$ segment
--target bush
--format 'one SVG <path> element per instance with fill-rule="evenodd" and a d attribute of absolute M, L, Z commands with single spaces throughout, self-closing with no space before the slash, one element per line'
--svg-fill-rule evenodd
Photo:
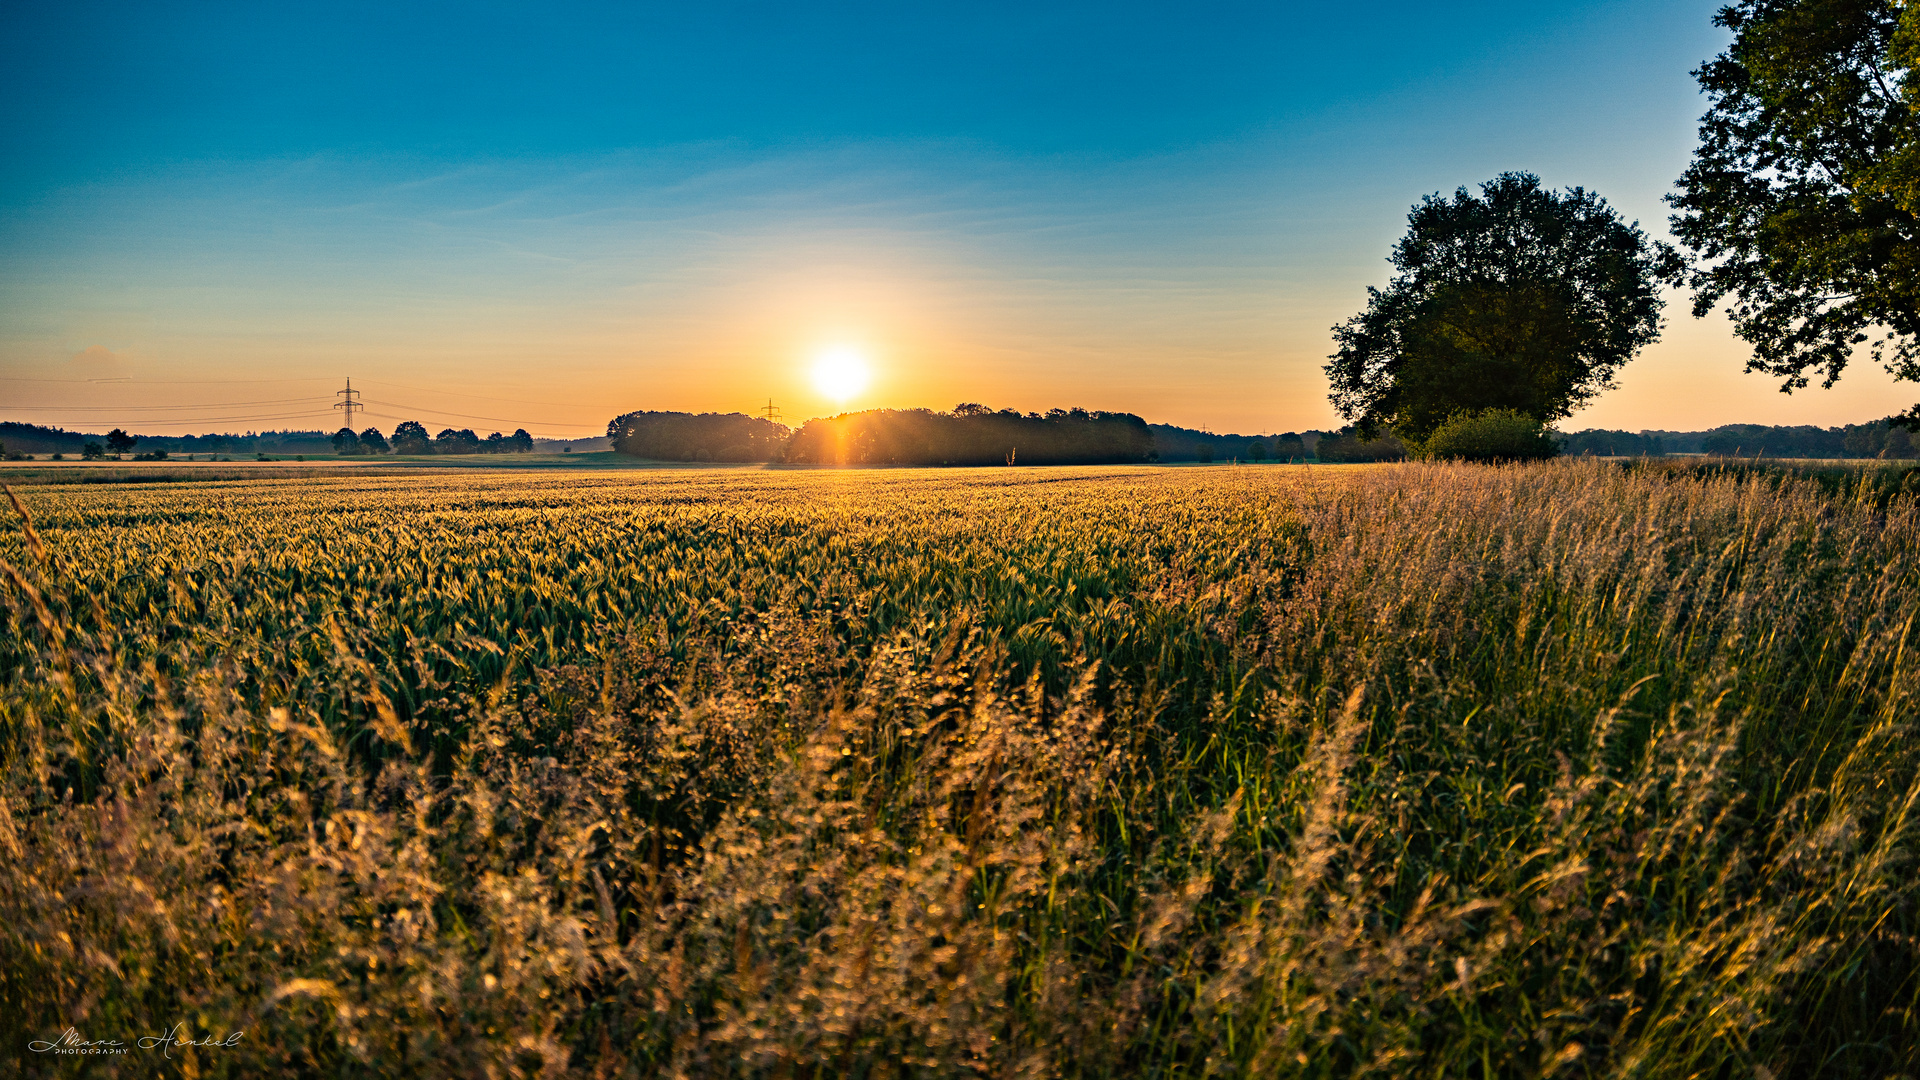
<path fill-rule="evenodd" d="M 1512 409 L 1489 409 L 1475 414 L 1457 414 L 1437 428 L 1417 449 L 1417 456 L 1429 459 L 1451 459 L 1488 462 L 1501 461 L 1538 460 L 1554 457 L 1558 451 L 1557 442 L 1538 419 Z"/>

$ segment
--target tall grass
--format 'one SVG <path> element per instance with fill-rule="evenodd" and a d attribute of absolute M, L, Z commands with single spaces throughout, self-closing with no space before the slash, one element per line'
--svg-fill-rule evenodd
<path fill-rule="evenodd" d="M 26 1074 L 772 1076 L 1843 1076 L 1912 1073 L 1916 1062 L 1914 619 L 1920 611 L 1920 519 L 1912 496 L 1780 476 L 1695 475 L 1565 463 L 1501 468 L 1254 469 L 470 478 L 26 492 L 43 554 L 19 531 L 0 543 L 9 634 L 0 644 L 0 1046 Z M 76 1060 L 26 1049 L 63 1031 L 122 1040 L 179 1025 L 197 1037 L 244 1031 L 234 1046 Z"/>

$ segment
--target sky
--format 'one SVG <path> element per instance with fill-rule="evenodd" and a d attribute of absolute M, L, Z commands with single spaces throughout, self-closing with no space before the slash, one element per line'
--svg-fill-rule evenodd
<path fill-rule="evenodd" d="M 579 438 L 629 410 L 754 411 L 772 402 L 789 422 L 862 407 L 1096 408 L 1228 433 L 1337 427 L 1323 372 L 1333 325 L 1362 310 L 1417 199 L 1519 169 L 1598 192 L 1655 236 L 1666 236 L 1664 196 L 1688 161 L 1704 102 L 1688 72 L 1725 46 L 1709 0 L 1483 4 L 1101 3 L 153 4 L 15 1 L 0 11 L 0 419 L 156 434 L 337 427 L 336 393 L 350 377 L 383 430 L 400 421 Z M 1769 377 L 1742 373 L 1748 351 L 1719 315 L 1696 321 L 1676 293 L 1665 334 L 1565 428 L 1696 429 L 1732 422 L 1836 425 L 1887 416 L 1918 396 L 1863 359 L 1833 388 L 1783 394 Z M 865 357 L 872 380 L 844 401 L 821 392 L 809 375 L 819 355 Z"/>

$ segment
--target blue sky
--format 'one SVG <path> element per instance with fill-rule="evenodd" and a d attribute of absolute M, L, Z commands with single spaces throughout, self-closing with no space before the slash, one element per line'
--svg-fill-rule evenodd
<path fill-rule="evenodd" d="M 1415 199 L 1516 168 L 1597 190 L 1658 234 L 1703 105 L 1687 72 L 1723 45 L 1706 2 L 1446 5 L 586 5 L 10 4 L 0 28 L 0 386 L 8 417 L 86 427 L 105 417 L 152 431 L 323 425 L 331 389 L 351 374 L 386 418 L 491 417 L 552 435 L 590 432 L 628 408 L 747 409 L 771 396 L 795 417 L 833 411 L 806 383 L 808 356 L 829 345 L 854 345 L 873 357 L 868 405 L 1116 408 L 1218 430 L 1293 430 L 1334 424 L 1321 374 L 1331 325 L 1359 309 Z M 1621 386 L 1569 426 L 1698 427 L 1727 422 L 1840 423 L 1884 415 L 1903 404 L 1888 378 L 1862 365 L 1838 389 L 1786 395 L 1740 369 L 1745 351 L 1717 319 L 1698 324 L 1675 302 L 1666 339 L 1625 371 Z"/>

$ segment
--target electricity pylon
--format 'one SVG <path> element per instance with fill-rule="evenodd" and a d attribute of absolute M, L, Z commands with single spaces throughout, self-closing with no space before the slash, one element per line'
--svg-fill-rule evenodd
<path fill-rule="evenodd" d="M 763 409 L 755 410 L 768 421 L 778 423 L 782 417 L 782 413 L 774 404 L 770 397 L 767 404 Z"/>
<path fill-rule="evenodd" d="M 336 396 L 344 396 L 344 400 L 334 404 L 333 408 L 344 411 L 345 427 L 350 430 L 354 428 L 353 418 L 356 410 L 364 411 L 366 406 L 355 399 L 362 393 L 351 389 L 351 378 L 347 378 L 347 388 L 336 392 Z"/>

